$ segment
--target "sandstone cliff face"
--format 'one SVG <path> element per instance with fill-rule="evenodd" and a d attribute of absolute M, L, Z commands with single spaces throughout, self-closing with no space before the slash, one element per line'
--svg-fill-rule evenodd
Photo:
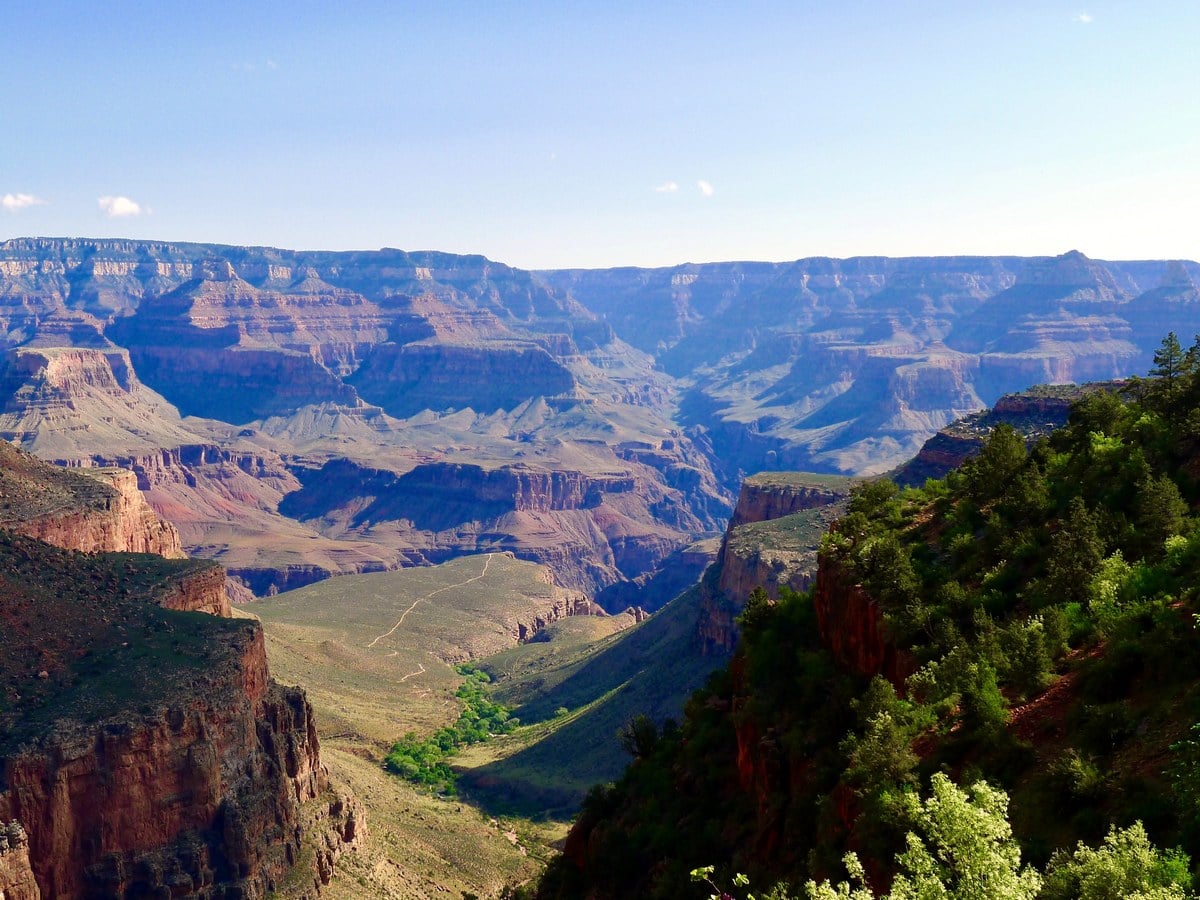
<path fill-rule="evenodd" d="M 703 598 L 699 628 L 700 646 L 708 653 L 732 653 L 738 638 L 735 621 L 754 589 L 761 588 L 773 599 L 778 599 L 780 586 L 803 592 L 811 585 L 817 570 L 817 552 L 821 536 L 843 512 L 853 479 L 767 471 L 744 480 L 736 509 L 722 542 L 714 578 L 702 581 Z"/>
<path fill-rule="evenodd" d="M 179 535 L 173 526 L 156 515 L 139 491 L 137 479 L 133 473 L 119 469 L 92 469 L 85 472 L 65 470 L 51 466 L 5 442 L 0 442 L 0 526 L 63 548 L 85 552 L 121 552 L 148 553 L 171 558 L 184 558 Z"/>
<path fill-rule="evenodd" d="M 183 576 L 167 587 L 160 595 L 160 604 L 167 609 L 192 612 L 201 612 L 220 617 L 229 617 L 231 613 L 230 598 L 227 589 L 227 577 L 225 572 L 219 565 L 211 564 Z"/>
<path fill-rule="evenodd" d="M 300 859 L 305 804 L 318 804 L 328 789 L 311 708 L 300 689 L 281 687 L 269 679 L 263 634 L 259 623 L 230 621 L 224 570 L 212 563 L 96 553 L 90 545 L 63 551 L 43 542 L 0 531 L 0 565 L 7 587 L 0 599 L 0 691 L 0 821 L 18 823 L 25 844 L 12 839 L 0 848 L 0 890 L 10 897 L 264 897 Z M 69 500 L 68 524 L 84 522 L 96 507 L 105 512 L 116 493 L 106 480 L 57 469 L 12 450 L 0 482 L 5 497 L 27 509 L 31 487 L 43 502 Z M 329 828 L 308 837 L 314 885 L 328 880 L 337 856 L 357 829 L 330 806 Z M 60 526 L 52 535 L 74 542 L 91 532 Z M 118 480 L 138 497 L 133 474 L 120 473 Z"/>
<path fill-rule="evenodd" d="M 877 600 L 869 596 L 860 585 L 853 583 L 831 558 L 822 555 L 813 591 L 813 602 L 822 643 L 829 649 L 840 667 L 864 676 L 883 675 L 895 686 L 902 689 L 905 678 L 914 671 L 911 659 L 887 639 L 883 613 Z"/>
<path fill-rule="evenodd" d="M 261 628 L 248 625 L 239 637 L 237 660 L 209 677 L 209 690 L 185 702 L 98 729 L 61 727 L 5 759 L 0 816 L 21 821 L 29 835 L 31 867 L 45 897 L 121 897 L 167 889 L 172 896 L 263 896 L 292 865 L 299 849 L 298 804 L 312 799 L 324 788 L 317 738 L 310 708 L 299 690 L 282 688 L 269 681 Z"/>
<path fill-rule="evenodd" d="M 534 396 L 554 397 L 571 393 L 576 385 L 571 373 L 543 347 L 536 344 L 464 346 L 421 343 L 404 345 L 386 344 L 378 346 L 351 381 L 367 401 L 379 404 L 392 415 L 406 417 L 425 409 L 471 408 L 481 413 L 514 408 Z"/>
<path fill-rule="evenodd" d="M 27 535 L 64 548 L 88 552 L 114 551 L 155 554 L 169 558 L 184 558 L 179 534 L 173 525 L 159 518 L 150 507 L 139 490 L 135 473 L 118 469 L 84 470 L 85 472 L 113 489 L 113 495 L 102 511 L 96 510 L 54 512 L 18 523 L 15 529 Z"/>
<path fill-rule="evenodd" d="M 195 437 L 181 424 L 177 410 L 142 383 L 135 373 L 127 351 L 110 345 L 98 348 L 25 346 L 7 351 L 0 366 L 0 436 L 46 459 L 79 458 L 102 449 L 109 453 L 151 452 L 159 447 L 194 441 Z"/>
<path fill-rule="evenodd" d="M 817 476 L 806 477 L 802 474 L 765 472 L 747 478 L 742 483 L 738 500 L 729 524 L 730 530 L 746 524 L 780 518 L 805 510 L 828 505 L 846 497 L 851 482 Z"/>
<path fill-rule="evenodd" d="M 40 900 L 41 894 L 31 867 L 29 857 L 28 840 L 24 828 L 15 819 L 5 824 L 0 824 L 0 896 L 7 900 Z"/>

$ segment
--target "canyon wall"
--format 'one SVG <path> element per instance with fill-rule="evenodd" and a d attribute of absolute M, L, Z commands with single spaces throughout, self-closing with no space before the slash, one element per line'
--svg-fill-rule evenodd
<path fill-rule="evenodd" d="M 262 628 L 257 622 L 231 620 L 225 572 L 213 562 L 181 559 L 178 534 L 153 514 L 138 491 L 136 474 L 121 470 L 64 470 L 2 443 L 0 450 L 0 506 L 6 531 L 0 531 L 0 564 L 7 586 L 0 603 L 0 819 L 0 869 L 0 895 L 7 897 L 264 897 L 303 859 L 315 887 L 328 880 L 337 857 L 362 828 L 354 802 L 331 793 L 321 762 L 312 710 L 301 689 L 281 687 L 269 678 Z M 318 831 L 304 832 L 309 819 L 321 821 Z"/>
<path fill-rule="evenodd" d="M 890 477 L 902 486 L 921 486 L 929 478 L 939 479 L 979 452 L 992 430 L 1002 424 L 1012 426 L 1030 445 L 1067 423 L 1072 403 L 1091 392 L 1101 390 L 1119 390 L 1124 382 L 1110 381 L 1077 385 L 1041 386 L 1028 390 L 1004 395 L 989 409 L 963 417 L 941 429 L 925 442 L 916 456 L 894 471 Z"/>
<path fill-rule="evenodd" d="M 787 469 L 881 474 L 915 455 L 929 437 L 960 416 L 1028 383 L 1122 377 L 1143 370 L 1164 331 L 1200 332 L 1200 267 L 1190 262 L 1102 262 L 1073 251 L 1057 257 L 852 258 L 680 266 L 653 270 L 525 272 L 475 256 L 398 251 L 330 253 L 144 241 L 20 239 L 0 243 L 1 433 L 45 458 L 79 463 L 177 456 L 200 445 L 229 455 L 186 466 L 166 457 L 148 491 L 153 508 L 180 527 L 183 547 L 222 562 L 261 594 L 336 573 L 367 571 L 502 548 L 554 565 L 563 582 L 593 595 L 634 596 L 680 548 L 719 531 L 744 472 Z M 446 491 L 447 508 L 403 509 L 387 498 L 356 524 L 353 519 L 377 501 L 368 478 L 334 515 L 298 520 L 279 511 L 284 497 L 301 489 L 294 476 L 338 460 L 395 473 L 416 493 Z M 554 495 L 563 486 L 513 475 L 523 466 L 577 480 L 630 479 L 630 491 L 604 490 L 599 505 Z M 944 464 L 963 450 L 950 444 L 926 452 L 929 465 Z"/>
<path fill-rule="evenodd" d="M 44 897 L 121 897 L 167 889 L 171 896 L 265 896 L 295 861 L 300 847 L 298 804 L 312 800 L 325 788 L 312 713 L 300 690 L 281 688 L 269 680 L 261 629 L 248 625 L 237 637 L 228 665 L 207 674 L 205 690 L 182 702 L 96 729 L 62 724 L 4 760 L 0 817 L 19 820 L 28 832 L 31 866 Z"/>
<path fill-rule="evenodd" d="M 184 558 L 179 533 L 172 524 L 160 518 L 148 504 L 139 490 L 136 475 L 132 472 L 119 469 L 96 469 L 85 472 L 113 490 L 103 510 L 89 509 L 84 511 L 58 510 L 14 523 L 14 528 L 22 533 L 54 545 L 83 552 L 106 552 L 113 551 L 154 554 L 170 558 Z"/>
<path fill-rule="evenodd" d="M 705 653 L 732 654 L 738 640 L 736 617 L 740 614 L 753 590 L 761 588 L 775 601 L 782 586 L 798 592 L 809 588 L 817 572 L 819 539 L 844 511 L 854 479 L 789 472 L 764 472 L 746 479 L 741 487 L 738 504 L 725 534 L 712 575 L 702 580 L 702 610 L 698 627 L 701 647 Z"/>

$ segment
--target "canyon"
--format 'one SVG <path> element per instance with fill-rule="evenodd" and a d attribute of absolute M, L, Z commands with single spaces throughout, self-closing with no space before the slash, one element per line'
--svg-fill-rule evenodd
<path fill-rule="evenodd" d="M 101 469 L 78 471 L 53 467 L 6 443 L 0 443 L 0 573 L 5 585 L 0 609 L 0 818 L 6 823 L 0 848 L 0 893 L 7 897 L 116 897 L 163 894 L 179 897 L 262 897 L 289 879 L 311 896 L 330 879 L 338 857 L 362 834 L 362 811 L 355 800 L 331 788 L 321 757 L 313 712 L 302 690 L 278 685 L 269 676 L 262 626 L 253 621 L 232 619 L 224 570 L 212 561 L 184 559 L 176 530 L 156 516 L 142 498 L 133 473 Z"/>
<path fill-rule="evenodd" d="M 883 473 L 913 456 L 937 429 L 1031 383 L 1120 378 L 1143 370 L 1165 331 L 1200 332 L 1199 268 L 1195 262 L 1106 262 L 1072 252 L 1053 258 L 1002 257 L 806 259 L 785 263 L 718 263 L 657 269 L 523 271 L 476 256 L 393 250 L 328 252 L 139 241 L 26 238 L 0 243 L 0 322 L 3 326 L 0 435 L 46 459 L 73 466 L 120 466 L 133 470 L 153 509 L 177 525 L 186 551 L 222 562 L 242 599 L 294 588 L 334 574 L 370 572 L 500 550 L 550 567 L 562 586 L 584 592 L 616 613 L 629 605 L 655 609 L 703 564 L 685 549 L 722 531 L 744 473 L 795 469 L 844 474 Z"/>

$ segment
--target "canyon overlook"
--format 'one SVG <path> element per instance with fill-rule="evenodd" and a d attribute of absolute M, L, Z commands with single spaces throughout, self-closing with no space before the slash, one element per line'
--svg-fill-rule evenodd
<path fill-rule="evenodd" d="M 882 473 L 915 454 L 929 436 L 959 417 L 1031 383 L 1119 378 L 1144 369 L 1162 333 L 1200 331 L 1199 267 L 1193 262 L 1101 262 L 1073 252 L 1054 258 L 993 257 L 809 259 L 786 263 L 721 263 L 648 270 L 522 271 L 480 257 L 398 251 L 318 252 L 138 241 L 28 238 L 0 243 L 0 322 L 4 327 L 0 434 L 42 457 L 74 466 L 120 465 L 134 471 L 153 508 L 178 526 L 184 549 L 223 563 L 242 586 L 262 596 L 336 574 L 437 562 L 463 554 L 503 551 L 550 566 L 559 582 L 611 607 L 662 605 L 650 585 L 698 539 L 721 532 L 743 472 L 789 469 L 858 474 Z"/>
<path fill-rule="evenodd" d="M 132 473 L 101 470 L 81 472 L 53 467 L 0 441 L 0 570 L 5 586 L 0 605 L 0 797 L 0 895 L 17 898 L 115 897 L 166 894 L 177 897 L 262 897 L 291 873 L 310 883 L 312 893 L 332 876 L 334 862 L 362 831 L 362 814 L 355 801 L 332 790 L 321 761 L 313 713 L 301 689 L 280 686 L 269 677 L 262 628 L 257 622 L 231 619 L 224 571 L 212 561 L 183 559 L 177 532 L 146 506 Z"/>

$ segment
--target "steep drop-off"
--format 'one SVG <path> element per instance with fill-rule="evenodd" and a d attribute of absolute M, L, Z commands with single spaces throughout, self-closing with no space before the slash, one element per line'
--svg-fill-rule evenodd
<path fill-rule="evenodd" d="M 183 558 L 179 534 L 171 524 L 159 518 L 146 502 L 138 488 L 136 476 L 131 472 L 116 468 L 70 471 L 50 466 L 4 441 L 0 441 L 0 526 L 63 548 L 87 552 L 117 551 L 155 554 L 170 558 Z"/>
<path fill-rule="evenodd" d="M 51 466 L 5 443 L 0 443 L 0 752 L 0 821 L 7 823 L 0 846 L 0 891 L 7 897 L 127 897 L 165 892 L 177 897 L 258 897 L 275 888 L 303 857 L 310 886 L 329 880 L 335 859 L 355 838 L 357 809 L 331 792 L 325 779 L 311 710 L 301 690 L 280 687 L 269 679 L 261 628 L 255 623 L 230 621 L 225 571 L 210 561 L 182 559 L 177 532 L 154 515 L 139 493 L 135 474 L 119 470 L 68 470 Z"/>

